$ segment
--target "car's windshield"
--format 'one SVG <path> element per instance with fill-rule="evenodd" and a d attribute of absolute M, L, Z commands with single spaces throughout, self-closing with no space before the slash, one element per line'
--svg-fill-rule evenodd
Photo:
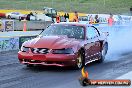
<path fill-rule="evenodd" d="M 51 25 L 51 26 L 45 29 L 45 31 L 40 35 L 46 36 L 50 36 L 63 35 L 67 35 L 68 38 L 82 39 L 84 39 L 84 27 L 82 26 L 68 25 Z"/>

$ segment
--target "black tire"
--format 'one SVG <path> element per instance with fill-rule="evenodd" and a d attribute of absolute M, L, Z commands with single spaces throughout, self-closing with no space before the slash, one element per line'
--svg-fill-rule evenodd
<path fill-rule="evenodd" d="M 84 54 L 85 56 L 84 50 L 80 50 L 78 53 L 78 57 L 76 63 L 77 61 L 75 68 L 76 69 L 80 69 L 85 66 L 85 58 Z"/>
<path fill-rule="evenodd" d="M 34 67 L 34 65 L 32 64 L 27 64 L 27 67 Z"/>
<path fill-rule="evenodd" d="M 21 21 L 22 19 L 19 15 L 19 19 L 17 20 Z"/>
<path fill-rule="evenodd" d="M 105 60 L 106 53 L 107 54 L 108 49 L 108 45 L 109 44 L 105 43 L 102 48 L 101 55 L 100 56 L 100 60 L 99 58 L 98 62 L 101 63 Z"/>
<path fill-rule="evenodd" d="M 11 19 L 11 16 L 9 15 L 6 17 L 9 19 Z"/>

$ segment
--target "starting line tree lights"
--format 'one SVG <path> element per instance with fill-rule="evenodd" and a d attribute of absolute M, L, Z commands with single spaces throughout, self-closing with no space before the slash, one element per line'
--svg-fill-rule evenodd
<path fill-rule="evenodd" d="M 3 31 L 1 32 L 6 31 L 14 31 L 14 20 L 0 20 L 0 31 Z"/>

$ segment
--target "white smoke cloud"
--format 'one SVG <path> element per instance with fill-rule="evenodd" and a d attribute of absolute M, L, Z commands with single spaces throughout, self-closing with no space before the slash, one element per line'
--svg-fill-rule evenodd
<path fill-rule="evenodd" d="M 103 31 L 107 31 L 109 32 L 109 36 L 108 39 L 109 47 L 108 52 L 106 56 L 106 60 L 118 60 L 122 55 L 123 54 L 130 52 L 132 52 L 132 28 L 131 24 L 128 24 L 123 26 L 108 27 L 106 29 L 106 26 L 103 30 Z"/>

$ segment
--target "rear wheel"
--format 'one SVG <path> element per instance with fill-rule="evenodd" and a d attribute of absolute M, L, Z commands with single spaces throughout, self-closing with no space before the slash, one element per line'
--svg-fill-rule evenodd
<path fill-rule="evenodd" d="M 84 51 L 82 50 L 78 52 L 78 55 L 76 63 L 76 69 L 80 69 L 84 66 L 85 66 L 84 53 Z"/>
<path fill-rule="evenodd" d="M 108 48 L 108 44 L 106 44 L 108 43 L 104 44 L 102 49 L 100 58 L 98 62 L 102 63 L 104 60 L 107 53 Z"/>

